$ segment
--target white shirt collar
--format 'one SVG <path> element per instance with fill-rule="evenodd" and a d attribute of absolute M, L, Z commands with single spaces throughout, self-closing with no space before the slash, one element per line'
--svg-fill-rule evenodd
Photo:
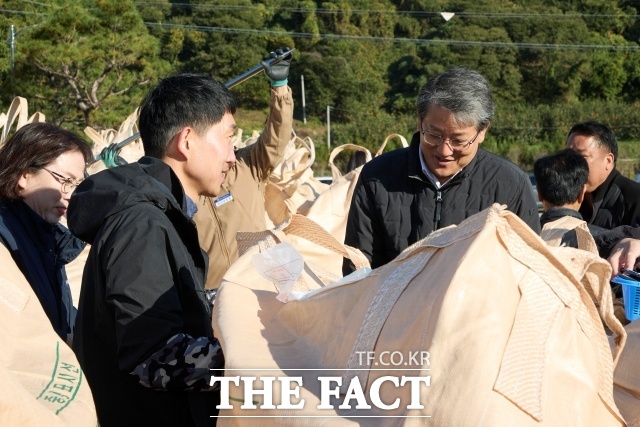
<path fill-rule="evenodd" d="M 437 178 L 428 168 L 424 159 L 423 153 L 421 149 L 420 145 L 418 145 L 419 156 L 422 170 L 423 172 L 436 187 L 436 189 L 439 189 L 453 179 L 460 171 L 456 172 L 452 177 L 448 179 L 445 183 L 441 184 Z"/>

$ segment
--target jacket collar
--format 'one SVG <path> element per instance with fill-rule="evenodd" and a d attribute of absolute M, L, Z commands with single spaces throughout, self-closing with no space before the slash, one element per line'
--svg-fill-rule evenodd
<path fill-rule="evenodd" d="M 55 236 L 56 225 L 51 224 L 46 221 L 38 214 L 26 204 L 22 199 L 9 201 L 10 208 L 32 238 L 37 244 L 50 249 L 54 249 L 56 245 Z"/>
<path fill-rule="evenodd" d="M 76 258 L 87 244 L 74 236 L 63 226 L 59 223 L 54 224 L 50 224 L 34 211 L 22 200 L 4 200 L 3 204 L 11 210 L 16 218 L 22 225 L 24 229 L 36 246 L 45 250 L 50 250 L 56 254 L 56 258 L 60 263 L 66 264 Z"/>
<path fill-rule="evenodd" d="M 560 207 L 555 207 L 546 211 L 541 215 L 540 220 L 541 226 L 559 219 L 566 216 L 570 216 L 581 220 L 583 219 L 581 214 L 577 211 L 572 209 Z"/>
<path fill-rule="evenodd" d="M 609 175 L 605 181 L 591 193 L 591 201 L 594 205 L 598 202 L 603 200 L 610 187 L 612 183 L 617 177 L 620 173 L 614 168 Z"/>
<path fill-rule="evenodd" d="M 159 159 L 145 156 L 138 160 L 139 165 L 143 165 L 143 169 L 147 174 L 166 187 L 169 191 L 180 207 L 183 213 L 187 214 L 188 210 L 187 198 L 182 185 L 177 176 L 173 171 L 170 166 Z"/>

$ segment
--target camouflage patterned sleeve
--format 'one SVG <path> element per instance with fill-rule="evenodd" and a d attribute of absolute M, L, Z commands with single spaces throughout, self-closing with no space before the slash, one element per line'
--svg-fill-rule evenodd
<path fill-rule="evenodd" d="M 179 333 L 170 338 L 163 348 L 154 353 L 131 372 L 143 386 L 155 389 L 166 390 L 191 390 L 196 391 L 211 390 L 210 379 L 214 373 L 210 369 L 222 369 L 225 361 L 217 339 L 212 340 L 206 337 L 195 338 L 183 333 Z"/>

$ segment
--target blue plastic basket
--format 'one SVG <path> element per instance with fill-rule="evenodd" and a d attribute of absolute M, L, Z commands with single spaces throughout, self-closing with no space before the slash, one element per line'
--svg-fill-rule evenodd
<path fill-rule="evenodd" d="M 640 282 L 626 279 L 616 276 L 612 278 L 612 282 L 622 285 L 623 296 L 625 308 L 625 315 L 630 322 L 640 318 Z"/>

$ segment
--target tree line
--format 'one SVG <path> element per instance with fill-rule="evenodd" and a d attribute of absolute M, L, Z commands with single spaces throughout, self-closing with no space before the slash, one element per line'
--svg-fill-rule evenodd
<path fill-rule="evenodd" d="M 79 132 L 85 127 L 114 128 L 135 109 L 151 84 L 171 72 L 190 72 L 210 75 L 225 81 L 260 63 L 271 49 L 287 46 L 297 49 L 289 81 L 296 95 L 296 118 L 302 118 L 300 76 L 304 76 L 307 118 L 320 122 L 326 119 L 326 107 L 331 105 L 332 143 L 358 143 L 373 148 L 391 131 L 409 136 L 415 131 L 415 99 L 420 87 L 432 76 L 455 64 L 479 70 L 491 83 L 498 108 L 485 146 L 525 166 L 539 155 L 559 147 L 572 123 L 589 119 L 601 120 L 611 126 L 621 140 L 640 140 L 640 8 L 635 0 L 591 0 L 587 2 L 548 0 L 300 0 L 174 0 L 55 0 L 41 1 L 0 0 L 0 31 L 7 39 L 0 46 L 1 104 L 5 111 L 15 94 L 29 99 L 30 108 L 45 112 L 48 120 Z M 261 110 L 267 109 L 269 92 L 257 77 L 232 89 L 243 108 Z M 454 13 L 447 21 L 440 12 Z"/>

